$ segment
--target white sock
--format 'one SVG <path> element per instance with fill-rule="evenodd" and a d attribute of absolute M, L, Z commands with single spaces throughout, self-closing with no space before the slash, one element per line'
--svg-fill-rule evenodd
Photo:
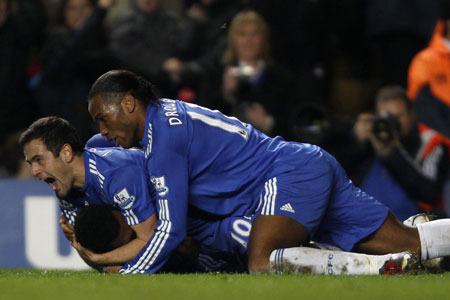
<path fill-rule="evenodd" d="M 421 256 L 422 260 L 426 260 L 444 256 L 450 256 L 450 219 L 440 219 L 417 225 L 418 230 L 421 244 Z"/>
<path fill-rule="evenodd" d="M 296 248 L 275 249 L 270 256 L 270 272 L 278 274 L 289 273 L 301 273 L 306 274 L 329 275 L 378 275 L 381 267 L 394 255 L 403 255 L 401 254 L 373 255 L 369 255 L 349 252 L 319 249 L 304 247 L 294 247 Z"/>

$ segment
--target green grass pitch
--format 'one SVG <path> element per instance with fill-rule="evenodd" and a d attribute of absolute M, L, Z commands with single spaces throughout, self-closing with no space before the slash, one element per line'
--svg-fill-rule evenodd
<path fill-rule="evenodd" d="M 197 299 L 212 299 L 216 300 L 225 299 L 242 299 L 246 300 L 255 299 L 369 299 L 450 299 L 450 273 L 423 275 L 339 276 L 292 275 L 202 274 L 178 275 L 171 274 L 157 275 L 131 275 L 99 274 L 93 271 L 54 271 L 2 269 L 0 273 L 0 299 L 29 299 L 33 300 L 42 299 L 75 300 L 92 299 L 100 300 L 121 299 L 131 300 L 140 299 Z"/>

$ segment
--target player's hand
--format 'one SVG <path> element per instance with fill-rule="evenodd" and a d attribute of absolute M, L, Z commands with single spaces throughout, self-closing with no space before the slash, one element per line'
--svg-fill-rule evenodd
<path fill-rule="evenodd" d="M 100 254 L 95 253 L 92 251 L 84 247 L 79 243 L 77 242 L 75 238 L 74 239 L 71 243 L 72 247 L 74 247 L 82 258 L 94 264 L 101 264 L 105 263 L 102 260 L 102 255 Z"/>
<path fill-rule="evenodd" d="M 74 233 L 74 229 L 73 225 L 69 224 L 65 218 L 63 214 L 61 214 L 60 218 L 59 223 L 64 234 L 67 239 L 72 243 L 75 237 Z"/>
<path fill-rule="evenodd" d="M 103 269 L 104 272 L 107 273 L 118 273 L 120 269 L 123 266 L 104 266 Z"/>

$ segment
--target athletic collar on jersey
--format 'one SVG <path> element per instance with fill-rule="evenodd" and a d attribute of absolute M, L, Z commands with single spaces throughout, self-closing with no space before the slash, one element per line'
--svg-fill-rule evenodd
<path fill-rule="evenodd" d="M 148 105 L 146 115 L 145 124 L 144 135 L 142 139 L 139 143 L 145 154 L 145 158 L 147 158 L 150 156 L 152 148 L 153 136 L 153 130 L 152 125 L 150 121 L 153 117 L 153 113 L 157 110 L 157 106 L 153 107 L 152 105 Z"/>

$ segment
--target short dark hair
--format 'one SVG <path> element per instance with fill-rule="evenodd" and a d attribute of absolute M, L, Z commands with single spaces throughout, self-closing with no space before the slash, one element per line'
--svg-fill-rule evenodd
<path fill-rule="evenodd" d="M 115 210 L 113 207 L 105 205 L 90 205 L 82 208 L 80 212 L 77 215 L 75 219 L 74 231 L 76 240 L 84 247 L 96 253 L 104 253 L 114 249 L 113 244 L 120 232 L 120 224 L 119 222 L 112 212 Z"/>
<path fill-rule="evenodd" d="M 399 85 L 388 85 L 379 89 L 376 95 L 375 99 L 376 103 L 389 101 L 390 100 L 395 99 L 399 99 L 403 101 L 406 105 L 408 109 L 412 109 L 412 102 L 408 99 L 405 88 Z"/>
<path fill-rule="evenodd" d="M 23 149 L 25 145 L 35 139 L 41 139 L 48 150 L 52 152 L 55 157 L 58 157 L 62 147 L 65 143 L 71 145 L 73 152 L 80 155 L 83 152 L 84 146 L 75 128 L 66 120 L 62 118 L 52 116 L 39 119 L 30 125 L 21 135 L 19 139 L 19 143 Z"/>
<path fill-rule="evenodd" d="M 113 99 L 118 102 L 128 93 L 140 101 L 146 106 L 150 103 L 155 103 L 159 101 L 156 97 L 153 85 L 148 81 L 142 77 L 130 71 L 124 70 L 111 70 L 102 75 L 95 81 L 90 90 L 88 96 L 88 101 L 89 101 L 98 95 L 105 96 L 109 99 Z"/>

